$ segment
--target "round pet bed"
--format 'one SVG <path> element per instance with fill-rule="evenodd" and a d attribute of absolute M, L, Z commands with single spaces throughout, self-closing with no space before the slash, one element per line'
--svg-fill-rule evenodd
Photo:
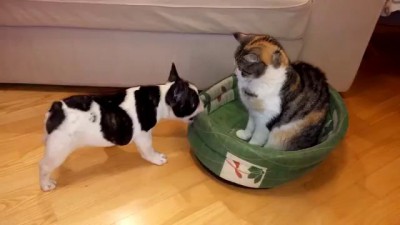
<path fill-rule="evenodd" d="M 247 120 L 248 113 L 240 101 L 238 94 L 236 76 L 230 76 L 201 93 L 201 98 L 205 105 L 206 111 L 201 113 L 189 127 L 188 135 L 192 150 L 200 162 L 210 171 L 216 175 L 226 180 L 243 186 L 255 188 L 270 188 L 294 179 L 302 175 L 320 163 L 335 147 L 345 135 L 348 125 L 348 117 L 346 109 L 340 95 L 332 88 L 330 88 L 331 100 L 330 108 L 323 131 L 320 136 L 320 144 L 309 148 L 296 151 L 283 151 L 250 145 L 236 137 L 235 133 L 237 129 L 241 129 L 245 127 Z"/>

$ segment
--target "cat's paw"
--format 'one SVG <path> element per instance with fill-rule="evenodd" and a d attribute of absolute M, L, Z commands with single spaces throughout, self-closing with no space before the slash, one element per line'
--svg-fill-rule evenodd
<path fill-rule="evenodd" d="M 265 144 L 265 140 L 263 139 L 252 138 L 249 142 L 250 145 L 263 146 Z"/>
<path fill-rule="evenodd" d="M 162 165 L 166 163 L 167 163 L 167 156 L 165 154 L 154 151 L 153 153 L 149 155 L 144 157 L 146 160 L 156 165 Z"/>
<path fill-rule="evenodd" d="M 40 184 L 42 191 L 46 191 L 44 192 L 50 191 L 54 189 L 55 189 L 56 185 L 56 181 L 52 179 L 44 179 L 40 181 Z"/>
<path fill-rule="evenodd" d="M 250 134 L 252 133 L 245 130 L 237 130 L 236 132 L 236 136 L 241 139 L 246 141 L 250 139 L 252 134 Z"/>

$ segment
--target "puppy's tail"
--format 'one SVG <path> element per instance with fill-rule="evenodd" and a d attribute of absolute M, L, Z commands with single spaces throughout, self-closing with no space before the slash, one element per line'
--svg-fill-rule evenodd
<path fill-rule="evenodd" d="M 46 113 L 45 125 L 47 134 L 50 134 L 56 129 L 60 126 L 65 119 L 65 114 L 62 107 L 62 102 L 58 101 L 54 102 L 53 103 L 48 112 L 49 113 Z"/>

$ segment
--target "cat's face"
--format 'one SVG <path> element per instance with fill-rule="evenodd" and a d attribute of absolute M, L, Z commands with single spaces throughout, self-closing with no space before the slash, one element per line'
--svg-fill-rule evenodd
<path fill-rule="evenodd" d="M 172 65 L 169 77 L 168 82 L 172 82 L 172 83 L 166 95 L 166 102 L 171 108 L 176 118 L 189 122 L 193 121 L 194 117 L 205 109 L 199 96 L 198 90 L 195 86 L 184 80 L 180 78 L 178 74 L 174 64 Z"/>
<path fill-rule="evenodd" d="M 257 78 L 263 75 L 269 67 L 276 68 L 285 67 L 289 65 L 289 60 L 281 45 L 273 38 L 267 35 L 255 35 L 239 33 L 234 34 L 235 39 L 239 42 L 239 45 L 235 52 L 235 61 L 237 68 L 240 72 L 241 76 L 248 78 Z"/>

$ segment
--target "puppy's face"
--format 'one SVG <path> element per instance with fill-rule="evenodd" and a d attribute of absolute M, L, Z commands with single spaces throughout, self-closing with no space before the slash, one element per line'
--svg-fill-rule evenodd
<path fill-rule="evenodd" d="M 184 120 L 189 122 L 193 121 L 194 117 L 198 114 L 204 110 L 203 104 L 199 97 L 198 89 L 193 85 L 186 81 L 180 78 L 178 74 L 174 64 L 172 65 L 169 77 L 168 82 L 172 82 L 172 83 L 166 95 L 166 102 L 171 108 L 176 118 Z"/>

